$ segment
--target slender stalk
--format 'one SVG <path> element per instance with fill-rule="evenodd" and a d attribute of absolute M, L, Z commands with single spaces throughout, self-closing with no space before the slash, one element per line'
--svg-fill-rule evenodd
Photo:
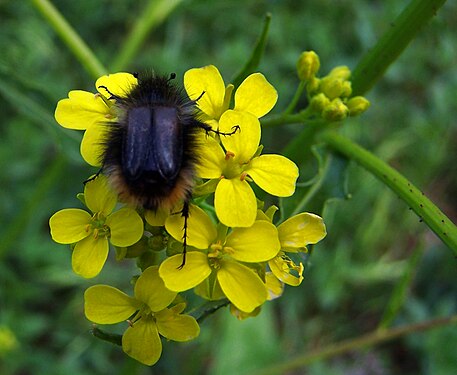
<path fill-rule="evenodd" d="M 352 86 L 353 96 L 362 95 L 370 89 L 383 75 L 388 68 L 398 57 L 418 33 L 425 24 L 436 14 L 438 10 L 447 0 L 412 0 L 399 16 L 390 24 L 390 28 L 380 39 L 372 49 L 362 58 L 352 74 Z"/>
<path fill-rule="evenodd" d="M 306 86 L 306 82 L 301 80 L 294 95 L 294 96 L 288 106 L 283 113 L 286 114 L 291 114 L 296 107 L 296 106 Z"/>
<path fill-rule="evenodd" d="M 131 32 L 125 41 L 122 48 L 116 58 L 111 67 L 113 72 L 119 71 L 125 69 L 136 54 L 143 44 L 149 33 L 169 16 L 169 15 L 183 0 L 150 0 L 148 5 L 137 20 Z"/>
<path fill-rule="evenodd" d="M 97 78 L 107 73 L 107 69 L 103 66 L 92 51 L 60 13 L 49 0 L 30 0 L 35 7 L 44 17 L 54 29 L 59 36 L 78 59 L 87 71 L 93 78 Z"/>
<path fill-rule="evenodd" d="M 91 331 L 92 335 L 100 339 L 111 343 L 120 346 L 122 346 L 122 335 L 105 332 L 94 325 Z"/>
<path fill-rule="evenodd" d="M 416 187 L 402 175 L 383 161 L 368 151 L 347 138 L 332 131 L 327 131 L 320 134 L 320 139 L 326 143 L 329 147 L 355 161 L 375 176 L 394 191 L 400 198 L 408 204 L 411 208 L 457 256 L 457 228 L 443 212 L 432 202 Z"/>
<path fill-rule="evenodd" d="M 457 323 L 457 315 L 444 318 L 439 318 L 423 322 L 385 330 L 377 330 L 354 339 L 350 339 L 336 344 L 330 345 L 323 349 L 318 349 L 304 355 L 292 359 L 286 363 L 274 366 L 255 372 L 256 375 L 285 374 L 295 369 L 300 368 L 314 362 L 337 356 L 354 350 L 375 345 L 404 336 L 414 333 L 429 330 L 448 325 L 452 325 Z"/>

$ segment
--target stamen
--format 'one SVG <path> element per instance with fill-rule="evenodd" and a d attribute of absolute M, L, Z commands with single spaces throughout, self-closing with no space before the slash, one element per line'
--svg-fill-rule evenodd
<path fill-rule="evenodd" d="M 235 156 L 235 154 L 231 151 L 227 151 L 225 156 L 225 160 L 229 160 L 230 158 Z"/>

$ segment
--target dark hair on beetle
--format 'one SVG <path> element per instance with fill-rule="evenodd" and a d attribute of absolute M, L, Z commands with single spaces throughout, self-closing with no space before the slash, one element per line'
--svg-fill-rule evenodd
<path fill-rule="evenodd" d="M 184 206 L 180 214 L 184 217 L 183 240 L 183 267 L 185 263 L 187 233 L 187 220 L 189 216 L 189 205 L 194 184 L 195 168 L 200 156 L 198 144 L 198 133 L 203 130 L 207 133 L 211 131 L 221 135 L 232 135 L 238 130 L 240 126 L 235 126 L 231 133 L 222 133 L 214 130 L 208 125 L 198 120 L 196 104 L 198 100 L 190 100 L 183 89 L 173 84 L 174 74 L 168 77 L 152 74 L 136 75 L 139 83 L 123 96 L 114 95 L 109 91 L 109 87 L 101 86 L 115 101 L 119 111 L 119 122 L 106 124 L 106 137 L 101 158 L 101 172 L 108 177 L 111 184 L 119 196 L 120 201 L 155 211 L 161 208 L 170 210 L 182 201 Z"/>

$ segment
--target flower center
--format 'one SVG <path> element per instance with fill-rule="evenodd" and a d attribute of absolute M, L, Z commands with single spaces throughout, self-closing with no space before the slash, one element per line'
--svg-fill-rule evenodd
<path fill-rule="evenodd" d="M 138 321 L 141 319 L 144 321 L 145 320 L 155 320 L 154 312 L 153 312 L 147 304 L 143 303 L 140 308 L 136 315 L 134 317 L 129 323 L 132 326 Z"/>
<path fill-rule="evenodd" d="M 223 248 L 222 244 L 219 242 L 212 244 L 209 249 L 208 256 L 208 260 L 209 264 L 212 269 L 217 270 L 220 268 L 220 262 L 222 259 L 224 255 Z"/>
<path fill-rule="evenodd" d="M 226 153 L 225 160 L 226 162 L 223 169 L 223 177 L 229 179 L 237 178 L 238 177 L 242 174 L 243 170 L 242 166 L 241 164 L 234 160 L 235 156 L 234 152 L 228 151 Z"/>
<path fill-rule="evenodd" d="M 92 216 L 92 217 L 87 229 L 86 230 L 91 232 L 91 234 L 92 232 L 95 239 L 96 239 L 100 237 L 109 237 L 110 235 L 110 229 L 105 223 L 106 219 L 104 215 L 102 213 L 98 212 Z"/>

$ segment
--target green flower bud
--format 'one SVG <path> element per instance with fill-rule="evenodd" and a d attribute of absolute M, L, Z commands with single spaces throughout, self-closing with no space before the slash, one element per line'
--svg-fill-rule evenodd
<path fill-rule="evenodd" d="M 338 121 L 342 120 L 348 116 L 349 111 L 347 106 L 342 102 L 340 98 L 336 98 L 330 102 L 330 104 L 325 107 L 322 112 L 322 118 L 328 121 L 335 122 L 333 121 Z"/>
<path fill-rule="evenodd" d="M 347 87 L 344 80 L 340 78 L 336 78 L 336 79 L 331 76 L 327 76 L 321 79 L 320 87 L 320 91 L 326 95 L 330 100 L 340 97 L 347 89 Z"/>
<path fill-rule="evenodd" d="M 139 241 L 131 246 L 127 247 L 125 257 L 128 258 L 133 258 L 141 256 L 142 254 L 148 250 L 148 241 L 147 237 L 142 237 Z"/>
<path fill-rule="evenodd" d="M 157 234 L 148 238 L 148 245 L 150 249 L 156 251 L 160 251 L 164 249 L 166 245 L 166 241 L 165 237 L 161 234 Z"/>
<path fill-rule="evenodd" d="M 349 116 L 356 116 L 364 112 L 369 108 L 370 104 L 370 103 L 365 97 L 361 96 L 356 96 L 348 100 L 347 105 L 347 106 L 349 110 Z"/>
<path fill-rule="evenodd" d="M 298 60 L 296 65 L 297 69 L 297 73 L 300 80 L 306 81 L 312 78 L 316 74 L 320 67 L 320 63 L 318 55 L 313 51 L 304 51 L 300 56 Z"/>
<path fill-rule="evenodd" d="M 311 110 L 320 114 L 323 110 L 323 109 L 329 105 L 330 105 L 330 99 L 322 93 L 320 93 L 311 98 L 310 105 Z"/>
<path fill-rule="evenodd" d="M 335 79 L 338 78 L 345 80 L 347 80 L 350 78 L 351 74 L 351 73 L 350 69 L 346 66 L 338 66 L 331 70 L 331 71 L 328 75 Z"/>
<path fill-rule="evenodd" d="M 309 79 L 307 83 L 307 90 L 308 94 L 312 95 L 318 92 L 320 84 L 321 79 L 320 79 L 316 77 L 313 77 Z"/>
<path fill-rule="evenodd" d="M 158 264 L 159 260 L 158 253 L 153 251 L 146 251 L 137 258 L 137 266 L 143 271 L 150 266 Z"/>
<path fill-rule="evenodd" d="M 342 88 L 342 92 L 340 96 L 341 97 L 345 98 L 349 97 L 352 93 L 352 85 L 351 81 L 343 81 Z"/>

